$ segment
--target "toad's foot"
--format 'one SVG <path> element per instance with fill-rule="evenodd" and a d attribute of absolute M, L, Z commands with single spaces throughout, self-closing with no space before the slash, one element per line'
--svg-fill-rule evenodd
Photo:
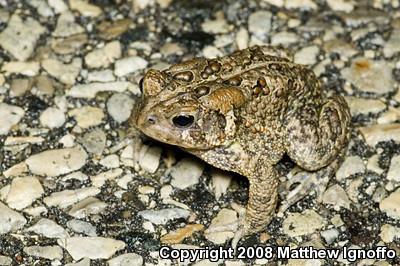
<path fill-rule="evenodd" d="M 278 216 L 282 216 L 285 211 L 291 206 L 306 196 L 310 194 L 310 192 L 315 191 L 317 196 L 317 201 L 320 202 L 322 201 L 322 196 L 325 191 L 330 179 L 334 174 L 339 164 L 339 158 L 327 166 L 316 171 L 311 172 L 302 170 L 294 174 L 294 176 L 290 177 L 285 187 L 285 191 L 289 191 L 285 197 L 284 195 L 284 200 L 279 208 Z M 293 185 L 299 183 L 294 189 L 290 189 L 294 186 Z"/>
<path fill-rule="evenodd" d="M 231 243 L 232 248 L 236 251 L 237 244 L 238 244 L 242 237 L 245 237 L 243 236 L 247 235 L 246 228 L 245 224 L 246 210 L 245 208 L 235 203 L 232 203 L 232 208 L 236 210 L 239 216 L 238 219 L 238 224 L 237 222 L 238 227 L 236 231 L 232 240 L 232 245 Z"/>
<path fill-rule="evenodd" d="M 285 197 L 284 195 L 285 200 L 284 200 L 279 208 L 279 215 L 281 215 L 291 206 L 306 196 L 310 194 L 311 191 L 315 191 L 317 195 L 317 202 L 322 202 L 322 196 L 325 191 L 330 179 L 334 175 L 340 164 L 342 157 L 343 152 L 339 154 L 338 158 L 328 165 L 318 171 L 310 172 L 302 170 L 296 173 L 291 178 L 289 175 L 289 180 L 287 181 L 285 190 L 289 191 Z M 291 187 L 298 182 L 298 185 L 294 189 L 290 190 Z"/>

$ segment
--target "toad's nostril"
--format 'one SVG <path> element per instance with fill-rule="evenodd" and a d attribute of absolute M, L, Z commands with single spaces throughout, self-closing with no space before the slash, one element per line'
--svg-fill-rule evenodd
<path fill-rule="evenodd" d="M 147 118 L 147 122 L 150 124 L 155 124 L 156 122 L 156 117 L 153 115 L 149 115 Z"/>

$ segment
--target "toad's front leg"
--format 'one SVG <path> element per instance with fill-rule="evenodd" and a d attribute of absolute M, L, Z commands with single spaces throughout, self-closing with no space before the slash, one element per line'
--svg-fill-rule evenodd
<path fill-rule="evenodd" d="M 243 214 L 239 216 L 239 227 L 232 241 L 232 247 L 235 248 L 240 239 L 244 236 L 259 232 L 266 228 L 266 227 L 274 216 L 278 197 L 277 189 L 278 185 L 278 174 L 275 168 L 271 165 L 263 165 L 259 164 L 255 171 L 249 171 L 247 176 L 250 182 L 249 193 L 249 197 L 246 210 Z"/>

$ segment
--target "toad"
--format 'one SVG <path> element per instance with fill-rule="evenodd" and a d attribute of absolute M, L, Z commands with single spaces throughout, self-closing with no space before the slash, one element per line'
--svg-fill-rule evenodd
<path fill-rule="evenodd" d="M 132 117 L 133 126 L 148 136 L 159 141 L 177 146 L 198 157 L 215 167 L 234 172 L 249 178 L 249 196 L 247 205 L 239 220 L 239 227 L 233 240 L 234 247 L 242 237 L 265 229 L 275 214 L 278 196 L 277 192 L 279 175 L 276 166 L 286 153 L 304 172 L 300 179 L 305 185 L 292 194 L 286 201 L 285 206 L 292 204 L 308 193 L 314 182 L 306 182 L 308 176 L 313 176 L 320 180 L 335 173 L 350 137 L 350 118 L 349 109 L 343 97 L 335 94 L 329 96 L 321 88 L 321 84 L 314 73 L 305 66 L 293 63 L 288 52 L 278 48 L 266 46 L 255 46 L 223 57 L 214 59 L 196 58 L 174 65 L 163 71 L 150 69 L 139 84 L 142 90 L 142 99 Z"/>

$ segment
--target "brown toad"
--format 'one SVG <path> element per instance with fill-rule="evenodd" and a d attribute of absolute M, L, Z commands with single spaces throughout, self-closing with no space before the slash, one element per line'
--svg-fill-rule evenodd
<path fill-rule="evenodd" d="M 147 135 L 162 142 L 178 146 L 218 168 L 235 172 L 247 177 L 250 183 L 248 203 L 233 245 L 243 236 L 260 231 L 266 227 L 275 213 L 277 198 L 278 175 L 276 166 L 285 153 L 308 174 L 314 173 L 319 178 L 328 175 L 332 175 L 338 166 L 338 162 L 349 140 L 350 114 L 343 97 L 335 95 L 328 98 L 321 89 L 320 83 L 312 71 L 303 66 L 292 63 L 286 52 L 277 48 L 262 46 L 255 46 L 221 58 L 213 59 L 197 58 L 172 66 L 164 71 L 148 70 L 141 83 L 142 99 L 137 111 L 132 116 L 133 125 Z M 292 196 L 287 205 L 297 201 L 307 190 L 303 190 L 301 196 Z"/>

